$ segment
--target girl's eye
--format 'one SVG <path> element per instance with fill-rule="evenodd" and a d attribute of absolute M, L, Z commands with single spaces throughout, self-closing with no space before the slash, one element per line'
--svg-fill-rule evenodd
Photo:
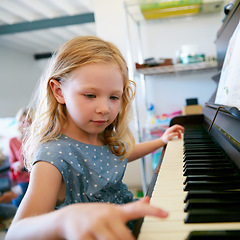
<path fill-rule="evenodd" d="M 115 100 L 119 99 L 119 97 L 115 96 L 111 96 L 110 99 Z"/>
<path fill-rule="evenodd" d="M 92 94 L 86 94 L 85 96 L 88 98 L 95 98 L 96 96 Z"/>

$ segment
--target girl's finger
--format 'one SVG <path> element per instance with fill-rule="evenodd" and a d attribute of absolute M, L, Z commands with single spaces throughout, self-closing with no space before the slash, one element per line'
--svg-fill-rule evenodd
<path fill-rule="evenodd" d="M 149 199 L 147 196 L 146 198 L 139 201 L 138 201 L 121 206 L 122 207 L 125 214 L 125 217 L 126 221 L 141 218 L 147 215 L 149 216 L 153 216 L 161 218 L 166 218 L 168 215 L 169 214 L 165 211 L 161 209 L 149 205 Z"/>

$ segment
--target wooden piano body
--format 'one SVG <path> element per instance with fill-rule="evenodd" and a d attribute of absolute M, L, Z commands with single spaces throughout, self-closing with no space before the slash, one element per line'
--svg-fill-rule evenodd
<path fill-rule="evenodd" d="M 178 123 L 184 126 L 186 131 L 183 138 L 170 141 L 162 153 L 159 166 L 157 168 L 149 187 L 147 195 L 151 196 L 151 204 L 169 211 L 169 217 L 163 220 L 152 217 L 146 217 L 138 221 L 134 233 L 138 240 L 195 240 L 199 239 L 203 240 L 208 239 L 240 239 L 240 122 L 239 111 L 236 115 L 231 113 L 228 108 L 220 110 L 210 131 L 208 130 L 218 108 L 214 103 L 215 93 L 203 110 L 203 114 L 199 115 L 180 116 L 171 120 L 171 125 Z M 229 40 L 240 20 L 240 0 L 237 0 L 218 33 L 216 44 L 218 53 L 218 67 L 221 71 Z M 212 79 L 219 80 L 220 74 Z"/>

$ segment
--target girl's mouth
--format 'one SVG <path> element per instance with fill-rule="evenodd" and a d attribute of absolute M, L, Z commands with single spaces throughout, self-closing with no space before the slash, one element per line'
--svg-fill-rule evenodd
<path fill-rule="evenodd" d="M 93 120 L 92 122 L 97 125 L 103 125 L 108 121 L 106 120 Z"/>

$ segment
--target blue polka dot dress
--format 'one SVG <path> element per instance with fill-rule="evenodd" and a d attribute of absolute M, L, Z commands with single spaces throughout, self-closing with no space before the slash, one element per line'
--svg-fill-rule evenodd
<path fill-rule="evenodd" d="M 55 166 L 60 171 L 66 186 L 66 190 L 65 201 L 60 207 L 75 203 L 88 202 L 105 202 L 118 204 L 122 204 L 133 201 L 133 195 L 122 181 L 123 176 L 127 165 L 127 159 L 120 160 L 120 156 L 117 156 L 112 153 L 108 145 L 102 146 L 97 146 L 85 144 L 70 138 L 62 134 L 60 138 L 44 143 L 39 149 L 34 163 L 38 161 L 43 161 L 48 162 Z"/>

